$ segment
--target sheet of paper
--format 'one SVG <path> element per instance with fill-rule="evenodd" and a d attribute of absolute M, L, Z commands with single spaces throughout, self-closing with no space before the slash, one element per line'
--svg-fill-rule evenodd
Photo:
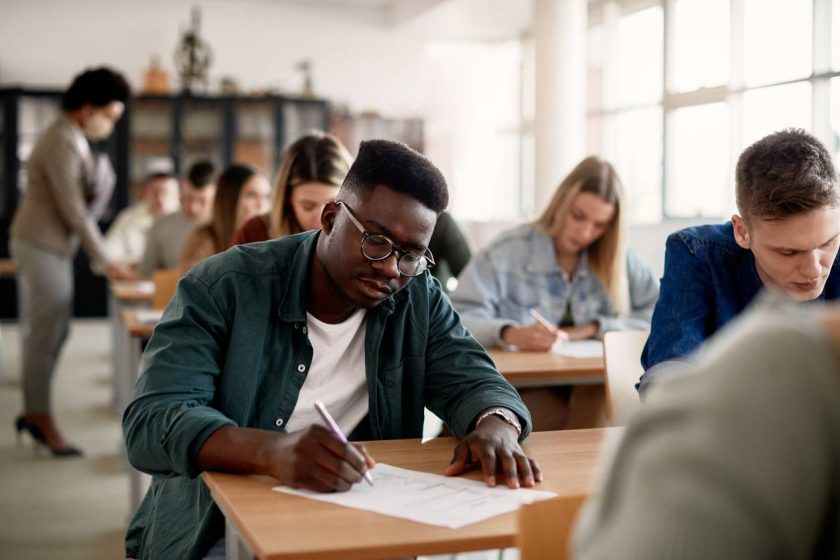
<path fill-rule="evenodd" d="M 328 494 L 277 486 L 276 491 L 433 525 L 457 528 L 517 509 L 523 504 L 553 497 L 554 493 L 521 488 L 513 491 L 504 486 L 489 488 L 483 482 L 414 471 L 379 463 L 370 472 L 374 483 L 372 487 L 364 481 L 354 485 L 348 492 Z"/>
<path fill-rule="evenodd" d="M 154 282 L 150 280 L 143 281 L 137 282 L 135 287 L 138 292 L 146 294 L 153 294 L 155 290 Z"/>
<path fill-rule="evenodd" d="M 145 309 L 141 309 L 136 311 L 136 317 L 139 322 L 144 323 L 151 324 L 155 324 L 160 321 L 164 310 Z"/>
<path fill-rule="evenodd" d="M 552 352 L 558 355 L 574 358 L 596 358 L 603 357 L 603 343 L 599 340 L 577 340 L 554 345 Z"/>

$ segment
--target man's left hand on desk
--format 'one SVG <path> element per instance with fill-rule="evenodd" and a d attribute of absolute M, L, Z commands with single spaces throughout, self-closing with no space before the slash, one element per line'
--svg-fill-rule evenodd
<path fill-rule="evenodd" d="M 443 473 L 448 476 L 459 476 L 474 466 L 480 465 L 487 485 L 493 487 L 497 485 L 497 479 L 501 477 L 509 488 L 530 487 L 542 480 L 542 472 L 534 459 L 528 457 L 518 443 L 518 434 L 515 428 L 500 418 L 491 416 L 482 421 L 480 425 L 457 444 L 451 461 Z"/>

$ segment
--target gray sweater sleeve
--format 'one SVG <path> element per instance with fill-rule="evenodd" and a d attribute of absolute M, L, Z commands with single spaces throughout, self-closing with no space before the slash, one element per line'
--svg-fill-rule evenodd
<path fill-rule="evenodd" d="M 840 515 L 836 509 L 840 450 L 840 383 L 837 353 L 812 316 L 803 311 L 761 310 L 747 314 L 697 355 L 692 374 L 666 379 L 650 390 L 646 405 L 631 421 L 595 498 L 582 510 L 574 545 L 578 560 L 608 559 L 811 558 L 836 557 L 840 550 L 835 534 L 840 530 Z"/>

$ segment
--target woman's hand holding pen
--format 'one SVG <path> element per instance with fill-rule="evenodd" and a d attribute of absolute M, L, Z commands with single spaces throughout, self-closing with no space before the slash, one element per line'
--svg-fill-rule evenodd
<path fill-rule="evenodd" d="M 323 426 L 314 425 L 305 429 L 282 435 L 272 447 L 268 458 L 269 474 L 279 480 L 282 484 L 295 488 L 302 488 L 321 492 L 344 491 L 349 490 L 353 484 L 361 482 L 365 473 L 375 464 L 364 447 L 342 442 Z"/>
<path fill-rule="evenodd" d="M 536 322 L 524 327 L 510 326 L 505 328 L 502 333 L 502 338 L 505 343 L 512 345 L 523 351 L 549 351 L 556 344 L 561 344 L 569 340 L 569 335 L 563 330 L 554 325 L 533 310 L 529 310 L 529 314 L 534 318 Z"/>

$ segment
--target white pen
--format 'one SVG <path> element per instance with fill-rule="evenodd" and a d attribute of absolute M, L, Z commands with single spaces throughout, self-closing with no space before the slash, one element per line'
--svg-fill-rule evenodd
<path fill-rule="evenodd" d="M 558 331 L 558 327 L 550 322 L 533 308 L 528 308 L 528 314 L 544 327 L 554 332 Z"/>
<path fill-rule="evenodd" d="M 335 437 L 347 445 L 348 440 L 341 430 L 324 405 L 320 400 L 315 400 L 314 406 L 329 430 Z M 366 471 L 363 476 L 368 483 L 373 487 L 373 482 L 369 472 Z"/>

